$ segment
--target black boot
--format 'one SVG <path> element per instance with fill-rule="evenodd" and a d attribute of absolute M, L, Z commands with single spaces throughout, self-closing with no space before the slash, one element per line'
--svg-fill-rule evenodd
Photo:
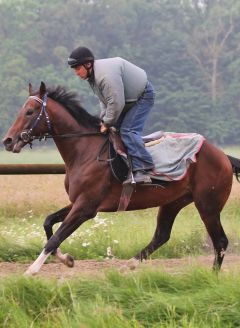
<path fill-rule="evenodd" d="M 139 170 L 139 171 L 134 172 L 134 179 L 137 184 L 143 184 L 148 183 L 148 184 L 150 183 L 151 185 L 152 181 L 148 172 L 143 170 Z"/>
<path fill-rule="evenodd" d="M 133 183 L 140 184 L 146 184 L 144 183 L 151 184 L 152 182 L 152 181 L 148 172 L 143 170 L 138 170 L 140 171 L 133 172 L 135 173 L 129 172 L 127 179 L 123 182 L 123 185 L 130 184 L 135 184 Z"/>

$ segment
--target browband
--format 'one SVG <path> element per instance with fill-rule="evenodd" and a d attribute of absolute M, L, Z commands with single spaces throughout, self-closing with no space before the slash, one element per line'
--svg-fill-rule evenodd
<path fill-rule="evenodd" d="M 34 99 L 35 100 L 41 104 L 43 104 L 43 100 L 36 96 L 29 96 L 30 99 Z"/>

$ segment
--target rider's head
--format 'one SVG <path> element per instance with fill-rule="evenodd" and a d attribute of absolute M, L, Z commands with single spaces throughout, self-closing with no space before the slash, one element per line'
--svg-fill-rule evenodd
<path fill-rule="evenodd" d="M 86 65 L 90 63 L 92 66 L 94 61 L 94 56 L 93 54 L 88 48 L 84 47 L 78 47 L 72 51 L 68 59 L 68 64 L 71 68 L 75 68 L 82 65 Z"/>
<path fill-rule="evenodd" d="M 70 55 L 68 59 L 68 65 L 75 70 L 75 72 L 80 78 L 85 80 L 86 79 L 91 80 L 91 76 L 93 75 L 93 70 L 94 56 L 93 54 L 88 48 L 84 47 L 79 47 L 75 49 L 74 49 Z"/>

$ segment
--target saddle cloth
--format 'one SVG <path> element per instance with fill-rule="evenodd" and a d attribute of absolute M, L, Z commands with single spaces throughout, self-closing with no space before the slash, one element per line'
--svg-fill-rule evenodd
<path fill-rule="evenodd" d="M 190 164 L 196 162 L 196 155 L 200 150 L 203 143 L 205 139 L 202 135 L 194 133 L 180 133 L 164 132 L 162 137 L 159 139 L 145 144 L 147 150 L 152 157 L 155 165 L 154 174 L 151 178 L 158 179 L 165 181 L 172 181 L 181 180 L 185 175 Z"/>
<path fill-rule="evenodd" d="M 196 156 L 199 151 L 205 139 L 202 135 L 195 133 L 184 133 L 164 132 L 160 131 L 155 134 L 160 137 L 154 141 L 154 138 L 143 137 L 147 151 L 149 152 L 152 157 L 155 166 L 154 173 L 151 177 L 154 180 L 159 180 L 167 182 L 181 180 L 186 174 L 190 164 L 196 162 Z M 116 156 L 116 159 L 110 163 L 113 174 L 118 180 L 123 181 L 127 178 L 128 168 L 124 160 L 119 156 L 117 156 L 111 144 L 110 145 L 110 158 Z"/>

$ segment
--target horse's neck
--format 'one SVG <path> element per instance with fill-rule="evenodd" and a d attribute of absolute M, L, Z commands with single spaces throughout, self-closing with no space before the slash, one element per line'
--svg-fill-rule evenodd
<path fill-rule="evenodd" d="M 92 143 L 94 138 L 95 146 L 99 147 L 98 144 L 101 141 L 95 137 L 83 137 L 80 136 L 76 137 L 63 137 L 65 138 L 57 137 L 53 139 L 66 165 L 72 165 L 75 160 L 77 160 L 79 165 L 81 161 L 84 162 L 87 156 L 91 153 L 89 149 L 90 144 Z M 63 106 L 53 101 L 53 107 L 51 101 L 49 114 L 53 129 L 54 134 L 58 135 L 67 134 L 77 133 L 82 134 L 93 132 L 93 130 L 90 131 L 90 129 L 80 125 L 68 112 Z"/>
<path fill-rule="evenodd" d="M 50 99 L 49 103 L 50 103 L 48 108 L 49 112 L 50 120 L 52 124 L 54 134 L 65 134 L 71 132 L 77 131 L 84 130 L 84 127 L 81 127 L 78 123 L 66 109 L 60 104 Z"/>

